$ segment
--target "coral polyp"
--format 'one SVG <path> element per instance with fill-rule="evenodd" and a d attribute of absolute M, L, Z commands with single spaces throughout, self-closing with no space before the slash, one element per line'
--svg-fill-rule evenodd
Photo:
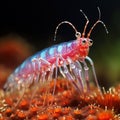
<path fill-rule="evenodd" d="M 96 96 L 96 98 L 97 104 L 98 104 L 102 107 L 106 106 L 108 109 L 114 109 L 116 111 L 120 111 L 120 91 L 115 89 L 116 88 L 110 88 L 106 93 L 105 91 L 103 95 Z"/>

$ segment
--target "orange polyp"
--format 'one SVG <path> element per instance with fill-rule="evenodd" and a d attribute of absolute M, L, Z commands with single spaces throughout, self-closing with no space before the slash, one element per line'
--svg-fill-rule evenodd
<path fill-rule="evenodd" d="M 93 115 L 89 115 L 86 119 L 87 120 L 97 120 L 97 117 Z"/>
<path fill-rule="evenodd" d="M 101 96 L 97 96 L 96 99 L 97 104 L 98 104 L 102 106 L 108 106 L 106 107 L 110 109 L 114 108 L 114 110 L 118 110 L 119 112 L 120 108 L 119 105 L 120 107 L 120 97 L 118 92 L 117 94 L 117 90 L 115 93 L 113 92 L 110 93 L 108 90 L 108 93 L 105 93 Z"/>
<path fill-rule="evenodd" d="M 38 110 L 38 107 L 31 107 L 30 110 L 30 114 L 36 114 Z"/>
<path fill-rule="evenodd" d="M 61 115 L 58 113 L 53 113 L 52 115 L 54 119 L 59 117 Z"/>
<path fill-rule="evenodd" d="M 65 117 L 65 120 L 75 120 L 72 115 L 69 115 Z"/>
<path fill-rule="evenodd" d="M 70 98 L 72 95 L 71 91 L 69 90 L 67 90 L 63 92 L 62 96 L 66 98 Z"/>
<path fill-rule="evenodd" d="M 97 116 L 98 116 L 98 120 L 113 120 L 114 118 L 114 116 L 112 112 L 108 111 L 102 111 L 104 112 L 100 112 Z"/>
<path fill-rule="evenodd" d="M 37 116 L 37 120 L 48 120 L 49 118 L 47 114 L 41 114 Z"/>
<path fill-rule="evenodd" d="M 62 112 L 62 111 L 61 107 L 58 107 L 54 109 L 54 112 L 57 113 L 61 114 Z"/>
<path fill-rule="evenodd" d="M 13 104 L 13 103 L 12 99 L 8 98 L 5 98 L 5 102 L 10 106 L 14 105 Z"/>
<path fill-rule="evenodd" d="M 75 120 L 72 115 L 68 115 L 66 116 L 60 117 L 59 120 Z"/>
<path fill-rule="evenodd" d="M 73 111 L 73 113 L 75 118 L 80 118 L 78 117 L 82 116 L 82 110 L 77 109 Z"/>
<path fill-rule="evenodd" d="M 6 115 L 9 116 L 12 114 L 12 109 L 11 108 L 7 108 L 5 112 Z"/>
<path fill-rule="evenodd" d="M 29 102 L 28 101 L 24 99 L 25 100 L 22 100 L 19 105 L 19 106 L 21 109 L 25 109 L 25 110 L 29 108 Z"/>
<path fill-rule="evenodd" d="M 19 111 L 17 114 L 17 116 L 21 119 L 25 119 L 26 118 L 26 114 L 22 111 L 23 112 Z"/>
<path fill-rule="evenodd" d="M 55 100 L 54 96 L 51 94 L 44 94 L 40 97 L 42 98 L 42 103 L 47 104 L 53 103 Z"/>
<path fill-rule="evenodd" d="M 62 112 L 64 115 L 68 114 L 71 110 L 71 108 L 69 107 L 67 108 L 66 106 Z"/>
<path fill-rule="evenodd" d="M 82 113 L 82 111 L 78 109 L 76 109 L 75 111 L 74 109 L 74 114 L 77 115 L 83 114 Z"/>
<path fill-rule="evenodd" d="M 50 95 L 47 96 L 47 102 L 49 103 L 53 103 L 55 100 L 54 96 L 50 94 Z"/>
<path fill-rule="evenodd" d="M 39 106 L 43 105 L 43 101 L 42 100 L 34 99 L 36 98 L 32 99 L 31 104 L 38 106 Z"/>
<path fill-rule="evenodd" d="M 91 109 L 89 112 L 89 114 L 95 114 L 96 112 L 96 110 L 95 109 Z"/>
<path fill-rule="evenodd" d="M 58 108 L 55 108 L 53 114 L 53 118 L 58 118 L 62 113 L 62 109 L 60 107 L 56 107 Z"/>

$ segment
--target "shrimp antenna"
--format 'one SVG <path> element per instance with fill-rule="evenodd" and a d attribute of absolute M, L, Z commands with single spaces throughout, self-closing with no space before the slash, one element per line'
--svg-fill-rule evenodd
<path fill-rule="evenodd" d="M 101 12 L 99 8 L 100 7 L 97 7 L 99 14 L 99 18 L 93 25 L 87 35 L 87 38 L 89 38 L 91 34 L 91 33 L 95 26 L 99 23 L 101 23 L 105 29 L 105 30 L 108 35 L 108 31 L 106 26 L 104 22 L 100 20 L 101 18 Z"/>
<path fill-rule="evenodd" d="M 56 41 L 56 37 L 58 29 L 62 24 L 69 24 L 75 31 L 75 36 L 78 37 L 79 36 L 80 38 L 81 34 L 81 33 L 77 31 L 77 30 L 73 24 L 71 22 L 67 21 L 63 21 L 59 23 L 55 30 L 54 39 L 54 41 Z"/>
<path fill-rule="evenodd" d="M 84 16 L 86 19 L 87 20 L 83 31 L 82 36 L 83 38 L 85 35 L 86 29 L 88 25 L 89 21 L 89 20 L 85 13 L 81 10 L 80 11 Z"/>

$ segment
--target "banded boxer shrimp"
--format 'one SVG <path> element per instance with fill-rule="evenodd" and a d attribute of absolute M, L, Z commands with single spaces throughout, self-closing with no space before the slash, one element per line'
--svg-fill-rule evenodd
<path fill-rule="evenodd" d="M 100 86 L 99 86 L 95 71 L 94 65 L 92 60 L 89 56 L 88 58 L 89 49 L 92 45 L 92 41 L 90 38 L 91 33 L 97 24 L 100 23 L 103 25 L 107 33 L 108 33 L 106 26 L 102 20 L 101 22 L 101 13 L 99 8 L 98 7 L 99 16 L 98 20 L 93 24 L 86 37 L 86 31 L 89 21 L 89 20 L 85 14 L 82 10 L 80 10 L 81 12 L 84 16 L 86 20 L 86 23 L 83 30 L 82 34 L 78 32 L 74 25 L 70 22 L 68 21 L 64 21 L 60 23 L 59 23 L 55 30 L 54 40 L 56 40 L 56 37 L 58 29 L 62 24 L 67 24 L 71 26 L 74 30 L 76 39 L 74 40 L 70 40 L 69 42 L 65 42 L 51 46 L 51 47 L 46 48 L 25 60 L 20 66 L 16 68 L 14 72 L 9 76 L 7 81 L 4 86 L 4 89 L 13 91 L 16 89 L 21 90 L 22 88 L 26 88 L 30 87 L 30 85 L 34 83 L 52 81 L 54 75 L 54 90 L 52 91 L 55 91 L 56 80 L 58 76 L 58 70 L 62 76 L 67 79 L 80 94 L 84 93 L 85 87 L 89 92 L 90 88 L 89 73 L 89 68 L 86 62 L 87 59 L 89 63 L 90 63 L 97 88 L 100 90 Z M 35 94 L 35 93 L 36 92 L 32 93 Z"/>

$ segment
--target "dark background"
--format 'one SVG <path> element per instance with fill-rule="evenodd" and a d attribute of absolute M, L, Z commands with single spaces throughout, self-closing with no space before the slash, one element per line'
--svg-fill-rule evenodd
<path fill-rule="evenodd" d="M 51 42 L 53 39 L 52 40 L 53 37 L 55 28 L 60 21 L 66 20 L 70 21 L 76 26 L 79 31 L 82 31 L 85 23 L 86 22 L 84 17 L 83 16 L 79 11 L 81 9 L 83 10 L 90 20 L 90 25 L 91 25 L 97 20 L 98 16 L 97 6 L 99 6 L 101 10 L 102 18 L 102 19 L 105 23 L 110 31 L 112 30 L 110 29 L 115 29 L 112 24 L 113 24 L 112 17 L 114 13 L 119 12 L 120 14 L 120 9 L 119 4 L 120 6 L 120 1 L 118 0 L 112 1 L 114 0 L 104 0 L 106 1 L 100 0 L 59 0 L 61 1 L 53 0 L 36 1 L 34 0 L 30 1 L 8 0 L 9 1 L 4 1 L 0 2 L 0 34 L 1 36 L 9 33 L 16 33 L 21 36 L 25 37 L 28 41 L 34 44 L 41 45 L 39 43 L 44 41 L 43 47 L 40 46 L 39 49 L 44 48 L 48 41 L 48 38 Z M 66 39 L 72 39 L 74 38 L 73 34 L 73 30 L 71 33 L 71 29 L 66 26 L 64 28 L 59 31 L 64 31 L 63 36 L 66 34 L 69 37 Z M 96 29 L 98 28 L 102 30 L 102 28 L 97 27 Z M 91 37 L 95 36 L 93 33 Z M 117 22 L 116 20 L 117 24 L 119 24 L 118 20 Z M 103 30 L 103 34 L 104 36 L 104 32 Z"/>
<path fill-rule="evenodd" d="M 91 27 L 96 21 L 98 18 L 98 12 L 97 8 L 99 5 L 101 12 L 101 16 L 102 22 L 103 20 L 106 25 L 109 32 L 108 36 L 106 34 L 103 26 L 101 25 L 96 26 L 91 35 L 91 37 L 94 42 L 93 46 L 91 47 L 89 56 L 93 59 L 97 73 L 97 75 L 102 84 L 107 86 L 109 85 L 106 85 L 111 83 L 112 86 L 112 81 L 119 81 L 120 79 L 120 73 L 119 75 L 120 67 L 120 12 L 120 1 L 118 0 L 58 0 L 48 0 L 40 1 L 42 0 L 27 1 L 14 0 L 10 0 L 6 1 L 1 1 L 0 4 L 0 37 L 5 36 L 8 34 L 16 34 L 24 38 L 30 44 L 35 47 L 35 52 L 54 44 L 57 42 L 58 43 L 65 41 L 69 41 L 71 39 L 75 39 L 74 32 L 68 25 L 64 25 L 59 29 L 56 42 L 53 41 L 54 33 L 56 26 L 62 21 L 67 20 L 73 23 L 81 33 L 83 29 L 86 21 L 84 17 L 80 12 L 80 9 L 82 9 L 89 19 L 90 21 L 87 31 L 88 32 Z"/>

